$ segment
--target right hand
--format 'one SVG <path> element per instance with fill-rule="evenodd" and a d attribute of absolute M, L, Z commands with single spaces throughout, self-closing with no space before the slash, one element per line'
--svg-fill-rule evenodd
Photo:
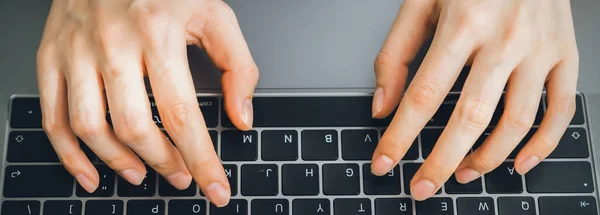
<path fill-rule="evenodd" d="M 218 206 L 224 206 L 230 201 L 230 187 L 221 163 L 214 149 L 198 103 L 187 60 L 186 45 L 193 44 L 205 48 L 215 65 L 223 71 L 222 82 L 226 112 L 237 129 L 247 130 L 252 127 L 252 102 L 253 92 L 258 80 L 258 70 L 231 8 L 220 0 L 141 1 L 127 0 L 55 0 L 52 5 L 37 56 L 37 71 L 44 128 L 62 164 L 89 193 L 97 189 L 99 182 L 98 172 L 80 148 L 77 136 L 104 162 L 126 180 L 138 186 L 147 174 L 145 166 L 136 153 L 176 188 L 183 189 L 190 187 L 193 178 L 212 203 Z M 150 105 L 144 82 L 145 75 L 149 78 L 155 100 L 165 128 L 177 147 L 173 146 L 152 120 Z M 107 106 L 111 110 L 112 128 L 106 121 Z"/>

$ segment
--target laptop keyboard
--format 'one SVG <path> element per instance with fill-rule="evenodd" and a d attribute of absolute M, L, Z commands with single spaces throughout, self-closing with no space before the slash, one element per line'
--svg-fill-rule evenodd
<path fill-rule="evenodd" d="M 61 165 L 41 125 L 41 112 L 38 97 L 16 97 L 12 99 L 3 173 L 1 215 L 48 215 L 52 214 L 85 215 L 198 215 L 284 215 L 445 215 L 449 214 L 468 215 L 508 214 L 513 215 L 558 215 L 569 214 L 598 215 L 595 177 L 581 95 L 577 100 L 577 113 L 555 151 L 545 160 L 525 176 L 518 175 L 513 166 L 513 160 L 517 152 L 536 130 L 542 118 L 545 106 L 542 101 L 534 126 L 529 134 L 503 164 L 495 170 L 468 184 L 459 184 L 453 176 L 432 198 L 425 201 L 415 201 L 410 198 L 409 182 L 425 158 L 429 155 L 448 120 L 458 99 L 458 94 L 450 94 L 399 164 L 385 176 L 378 177 L 371 174 L 370 160 L 378 141 L 392 118 L 371 119 L 371 96 L 360 95 L 293 96 L 289 97 L 256 96 L 254 100 L 254 129 L 250 131 L 236 130 L 223 111 L 220 97 L 199 96 L 198 100 L 215 147 L 221 159 L 232 190 L 232 199 L 227 207 L 218 208 L 209 203 L 195 183 L 185 190 L 177 190 L 148 166 L 148 175 L 140 186 L 131 185 L 102 163 L 84 143 L 80 143 L 88 158 L 93 161 L 100 175 L 100 183 L 95 193 L 87 193 Z M 472 148 L 478 148 L 499 119 L 503 109 L 501 101 L 488 129 Z M 162 129 L 162 122 L 153 104 L 154 121 Z"/>

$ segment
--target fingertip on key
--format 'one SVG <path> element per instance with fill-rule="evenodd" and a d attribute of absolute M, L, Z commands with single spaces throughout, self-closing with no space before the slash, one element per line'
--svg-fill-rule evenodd
<path fill-rule="evenodd" d="M 434 183 L 430 181 L 425 179 L 422 179 L 417 182 L 411 186 L 411 193 L 414 199 L 418 201 L 422 201 L 425 200 L 433 195 L 436 190 L 436 187 Z"/>
<path fill-rule="evenodd" d="M 394 162 L 391 158 L 386 155 L 382 154 L 377 157 L 374 161 L 372 165 L 372 173 L 379 176 L 383 175 L 389 172 L 394 166 Z"/>

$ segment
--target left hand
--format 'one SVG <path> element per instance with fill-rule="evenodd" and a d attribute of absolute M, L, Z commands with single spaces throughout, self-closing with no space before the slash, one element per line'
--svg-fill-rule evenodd
<path fill-rule="evenodd" d="M 515 148 L 532 127 L 544 87 L 547 87 L 548 108 L 539 129 L 518 154 L 514 163 L 518 173 L 525 174 L 554 150 L 574 115 L 579 61 L 569 0 L 545 1 L 517 0 L 489 1 L 440 0 L 404 0 L 388 37 L 376 60 L 377 89 L 373 100 L 373 115 L 377 118 L 387 117 L 398 105 L 397 112 L 374 153 L 372 168 L 374 175 L 384 175 L 398 163 L 447 95 L 465 64 L 472 62 L 472 66 L 453 114 L 431 153 L 411 180 L 411 192 L 416 201 L 430 198 L 456 171 L 456 180 L 464 184 L 474 180 L 498 167 Z M 425 40 L 436 31 L 431 47 L 401 101 L 409 64 Z M 498 124 L 482 146 L 467 156 L 474 143 L 488 126 L 506 85 L 505 109 Z"/>

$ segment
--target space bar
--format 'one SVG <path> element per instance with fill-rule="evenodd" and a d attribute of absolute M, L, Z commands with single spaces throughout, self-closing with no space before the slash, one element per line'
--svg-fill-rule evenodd
<path fill-rule="evenodd" d="M 385 119 L 373 119 L 371 113 L 372 101 L 372 97 L 368 96 L 340 96 L 336 97 L 254 97 L 253 101 L 254 117 L 253 127 L 328 127 L 359 126 L 387 126 L 391 120 L 391 116 Z M 225 113 L 225 111 L 221 111 L 222 115 L 222 127 L 234 127 Z"/>

